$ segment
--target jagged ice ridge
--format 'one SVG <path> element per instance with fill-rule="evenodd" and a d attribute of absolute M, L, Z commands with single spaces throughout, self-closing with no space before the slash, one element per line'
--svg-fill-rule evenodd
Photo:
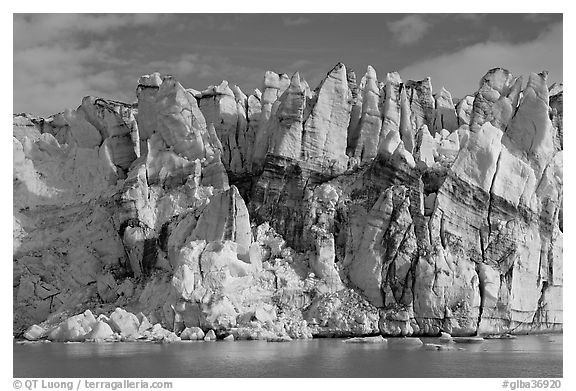
<path fill-rule="evenodd" d="M 248 96 L 226 81 L 201 91 L 185 88 L 171 76 L 145 75 L 138 80 L 136 105 L 87 96 L 78 108 L 45 118 L 14 114 L 14 333 L 32 339 L 45 337 L 55 341 L 142 338 L 172 340 L 223 337 L 280 341 L 317 336 L 427 336 L 444 332 L 458 336 L 562 330 L 562 278 L 563 198 L 562 85 L 547 86 L 546 72 L 530 74 L 526 83 L 503 68 L 492 69 L 481 79 L 478 91 L 457 101 L 444 87 L 434 95 L 430 79 L 403 82 L 397 72 L 380 79 L 370 65 L 361 79 L 339 62 L 313 91 L 301 76 L 266 72 L 262 88 Z"/>

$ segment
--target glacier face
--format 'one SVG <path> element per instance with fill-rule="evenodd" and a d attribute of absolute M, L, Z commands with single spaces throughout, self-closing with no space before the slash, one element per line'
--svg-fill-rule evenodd
<path fill-rule="evenodd" d="M 491 70 L 481 79 L 478 91 L 457 101 L 444 88 L 434 95 L 430 79 L 403 83 L 398 73 L 389 73 L 381 82 L 371 66 L 358 84 L 355 73 L 339 62 L 313 92 L 302 76 L 266 72 L 262 89 L 248 95 L 226 81 L 201 91 L 185 88 L 172 77 L 156 73 L 139 78 L 136 105 L 86 96 L 79 107 L 44 119 L 24 114 L 14 115 L 14 332 L 16 336 L 35 324 L 56 340 L 86 338 L 121 330 L 125 321 L 136 331 L 177 337 L 184 329 L 234 334 L 234 338 L 270 339 L 309 338 L 313 336 L 412 335 L 461 335 L 562 330 L 562 187 L 562 86 L 547 86 L 545 72 L 531 75 L 522 91 L 522 79 L 501 68 Z"/>

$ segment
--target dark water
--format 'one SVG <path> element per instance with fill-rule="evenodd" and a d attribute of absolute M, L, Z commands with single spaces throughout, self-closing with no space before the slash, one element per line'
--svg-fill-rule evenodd
<path fill-rule="evenodd" d="M 562 335 L 521 336 L 513 340 L 487 340 L 480 344 L 454 344 L 464 350 L 448 351 L 398 350 L 382 345 L 348 344 L 336 339 L 318 339 L 285 343 L 272 343 L 257 341 L 214 342 L 194 342 L 167 344 L 128 343 L 92 344 L 61 344 L 53 343 L 31 344 L 14 344 L 14 377 L 134 377 L 139 378 L 164 377 L 457 377 L 562 377 Z"/>

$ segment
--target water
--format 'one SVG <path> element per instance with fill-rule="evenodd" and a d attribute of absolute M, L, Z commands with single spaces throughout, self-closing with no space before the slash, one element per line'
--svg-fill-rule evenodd
<path fill-rule="evenodd" d="M 68 344 L 46 343 L 14 345 L 14 377 L 132 377 L 139 378 L 164 377 L 415 377 L 562 377 L 562 334 L 548 335 L 521 336 L 513 340 L 487 340 L 480 344 L 454 344 L 464 350 L 448 351 L 394 350 L 383 345 L 347 344 L 337 339 L 318 339 L 285 343 L 271 343 L 260 341 L 211 342 L 192 342 L 168 344 L 130 343 L 90 344 Z"/>

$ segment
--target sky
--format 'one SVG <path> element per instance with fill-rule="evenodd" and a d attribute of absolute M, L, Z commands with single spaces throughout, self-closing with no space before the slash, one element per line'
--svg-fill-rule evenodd
<path fill-rule="evenodd" d="M 549 84 L 562 81 L 563 14 L 276 14 L 13 14 L 13 113 L 26 112 L 45 116 L 78 106 L 84 96 L 91 95 L 134 103 L 138 76 L 156 71 L 172 75 L 186 87 L 200 90 L 225 80 L 238 85 L 248 95 L 261 86 L 265 70 L 290 74 L 298 71 L 314 88 L 338 61 L 355 70 L 359 79 L 370 64 L 376 69 L 379 80 L 384 80 L 387 72 L 398 71 L 403 80 L 419 80 L 430 75 L 434 91 L 446 87 L 456 99 L 474 93 L 482 76 L 493 67 L 505 67 L 515 75 L 526 75 L 530 72 L 549 71 Z"/>

